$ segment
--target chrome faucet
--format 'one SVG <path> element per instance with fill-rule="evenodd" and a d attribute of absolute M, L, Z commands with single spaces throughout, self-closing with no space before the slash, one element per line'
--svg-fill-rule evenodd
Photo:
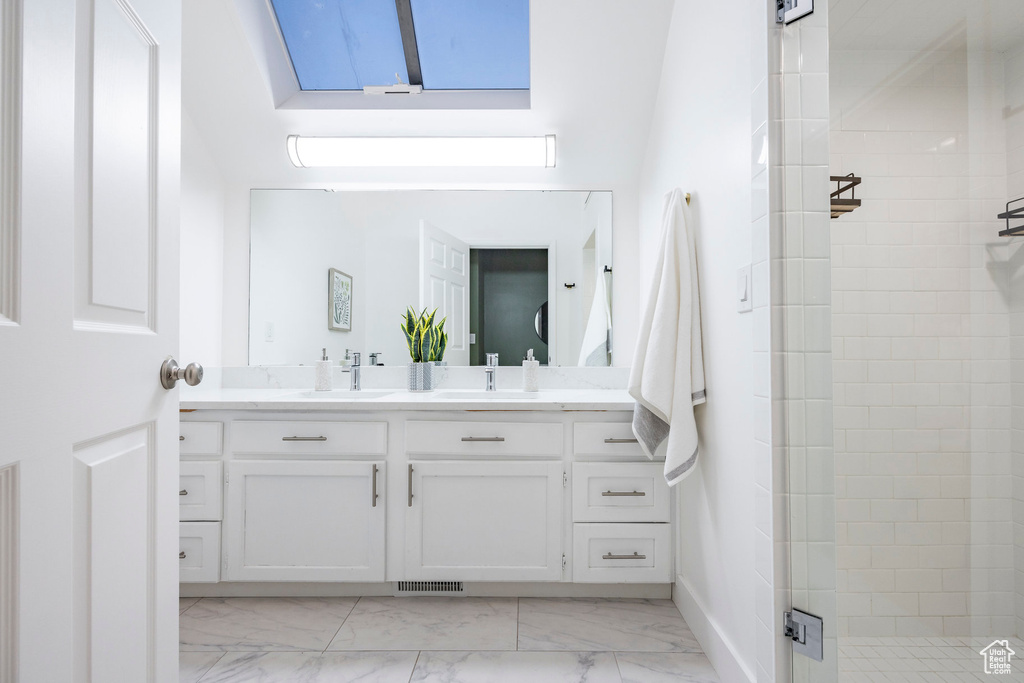
<path fill-rule="evenodd" d="M 486 361 L 487 365 L 485 369 L 486 384 L 485 391 L 496 391 L 495 375 L 498 364 L 499 355 L 496 353 L 486 353 Z"/>
<path fill-rule="evenodd" d="M 350 391 L 361 391 L 361 354 L 358 352 L 354 352 L 351 366 L 350 367 L 351 378 Z"/>

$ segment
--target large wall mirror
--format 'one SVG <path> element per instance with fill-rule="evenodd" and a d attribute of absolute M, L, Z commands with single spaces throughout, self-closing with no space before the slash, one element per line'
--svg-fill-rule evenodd
<path fill-rule="evenodd" d="M 445 361 L 451 365 L 483 365 L 486 353 L 498 353 L 501 365 L 518 365 L 530 348 L 543 365 L 610 365 L 612 249 L 612 192 L 560 191 L 379 191 L 252 190 L 251 199 L 249 365 L 292 365 L 313 363 L 325 347 L 331 359 L 342 360 L 348 350 L 361 352 L 364 365 L 372 352 L 383 365 L 405 364 L 410 360 L 400 325 L 406 307 L 437 309 L 449 338 Z"/>

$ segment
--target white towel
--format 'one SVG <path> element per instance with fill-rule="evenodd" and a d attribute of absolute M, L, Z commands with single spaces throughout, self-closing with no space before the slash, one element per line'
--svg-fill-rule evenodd
<path fill-rule="evenodd" d="M 609 366 L 611 350 L 611 323 L 610 304 L 605 281 L 606 273 L 599 273 L 596 281 L 593 302 L 586 326 L 579 359 L 578 366 Z"/>
<path fill-rule="evenodd" d="M 705 401 L 705 393 L 696 256 L 693 237 L 686 225 L 683 193 L 677 189 L 666 195 L 662 220 L 663 238 L 650 294 L 641 324 L 629 382 L 629 393 L 637 402 L 634 410 L 633 431 L 645 453 L 652 458 L 660 445 L 667 440 L 664 473 L 669 485 L 674 485 L 693 470 L 698 455 L 698 436 L 692 407 Z"/>

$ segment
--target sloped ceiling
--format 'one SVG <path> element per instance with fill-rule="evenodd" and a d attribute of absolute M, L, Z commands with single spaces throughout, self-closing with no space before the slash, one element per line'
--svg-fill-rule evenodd
<path fill-rule="evenodd" d="M 534 0 L 531 4 L 531 109 L 515 111 L 276 110 L 233 4 L 228 0 L 183 0 L 183 110 L 195 123 L 228 182 L 257 187 L 492 187 L 496 186 L 598 189 L 637 183 L 659 81 L 673 0 Z M 558 161 L 555 169 L 296 169 L 288 161 L 285 146 L 286 135 L 540 135 L 554 133 L 558 137 Z M 695 100 L 712 94 L 694 93 Z"/>

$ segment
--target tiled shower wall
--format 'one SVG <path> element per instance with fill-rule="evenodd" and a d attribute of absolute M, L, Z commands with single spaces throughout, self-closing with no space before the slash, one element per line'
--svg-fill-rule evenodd
<path fill-rule="evenodd" d="M 831 223 L 839 636 L 1006 635 L 1015 634 L 1011 464 L 1010 459 L 1010 278 L 1008 241 L 996 236 L 1007 187 L 1007 148 L 1004 122 L 1004 54 L 967 51 L 965 36 L 953 36 L 946 46 L 927 53 L 835 50 L 831 56 L 831 168 L 833 175 L 856 174 L 865 180 L 857 190 L 864 206 Z"/>
<path fill-rule="evenodd" d="M 1009 241 L 1007 249 L 1008 277 L 1010 284 L 1010 344 L 1012 369 L 1011 374 L 1011 444 L 1013 497 L 1014 505 L 1015 597 L 1016 635 L 1024 635 L 1024 362 L 1024 265 L 1024 251 L 1021 238 Z M 1005 111 L 1007 163 L 1007 198 L 1024 197 L 1024 45 L 1005 53 Z"/>

